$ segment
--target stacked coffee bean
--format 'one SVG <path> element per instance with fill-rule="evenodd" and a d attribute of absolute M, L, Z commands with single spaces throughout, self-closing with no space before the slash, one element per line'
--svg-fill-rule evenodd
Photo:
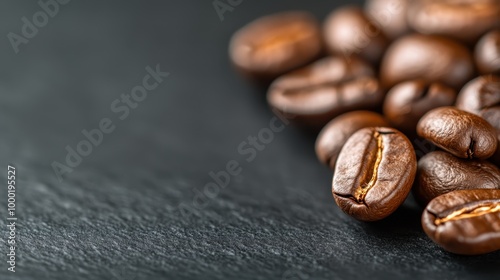
<path fill-rule="evenodd" d="M 370 0 L 364 8 L 346 7 L 333 11 L 322 26 L 307 12 L 285 12 L 260 18 L 239 30 L 230 41 L 230 56 L 237 69 L 253 80 L 270 84 L 267 97 L 269 105 L 297 124 L 320 132 L 316 144 L 316 152 L 320 161 L 333 170 L 332 192 L 336 203 L 344 212 L 361 221 L 375 221 L 387 217 L 403 203 L 412 190 L 416 199 L 425 209 L 422 216 L 422 228 L 431 239 L 448 251 L 460 254 L 480 254 L 500 250 L 500 102 L 500 0 Z M 428 141 L 433 148 L 423 151 L 412 147 L 416 141 Z"/>

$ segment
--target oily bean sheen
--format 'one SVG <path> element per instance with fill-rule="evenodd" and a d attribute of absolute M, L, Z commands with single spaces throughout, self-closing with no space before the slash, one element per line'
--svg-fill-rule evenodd
<path fill-rule="evenodd" d="M 367 15 L 375 21 L 382 30 L 386 36 L 393 39 L 399 37 L 403 35 L 409 31 L 406 18 L 408 8 L 409 0 L 367 0 L 365 7 L 365 11 Z"/>
<path fill-rule="evenodd" d="M 389 88 L 400 82 L 417 79 L 422 79 L 428 82 L 441 82 L 456 89 L 460 88 L 471 79 L 474 73 L 474 67 L 472 57 L 467 48 L 461 44 L 452 40 L 442 37 L 416 34 L 403 37 L 392 44 L 387 51 L 382 62 L 380 73 L 383 85 Z"/>
<path fill-rule="evenodd" d="M 421 0 L 413 2 L 410 8 L 408 22 L 413 29 L 424 34 L 435 34 L 448 36 L 468 42 L 475 42 L 481 35 L 494 28 L 500 26 L 500 1 L 496 0 Z"/>
<path fill-rule="evenodd" d="M 252 22 L 236 32 L 231 40 L 229 50 L 231 59 L 234 65 L 244 74 L 252 78 L 269 80 L 312 61 L 322 52 L 322 46 L 321 31 L 318 23 L 311 14 L 304 12 L 293 11 L 291 12 L 285 12 L 263 17 Z"/>
<path fill-rule="evenodd" d="M 379 62 L 387 46 L 388 42 L 385 36 L 379 28 L 364 13 L 362 9 L 354 6 L 337 9 L 330 14 L 326 20 L 324 27 L 324 35 L 327 47 L 331 53 L 346 56 L 358 55 L 370 62 L 375 63 Z"/>
<path fill-rule="evenodd" d="M 495 153 L 497 146 L 497 137 L 495 129 L 489 123 L 479 116 L 451 107 L 442 107 L 433 110 L 424 115 L 417 125 L 417 129 L 418 135 L 430 141 L 439 147 L 447 151 L 460 158 L 471 158 L 485 159 L 490 157 Z"/>
<path fill-rule="evenodd" d="M 424 206 L 436 197 L 449 192 L 457 190 L 478 189 L 500 189 L 500 169 L 490 162 L 481 160 L 471 160 L 458 158 L 444 151 L 436 151 L 428 154 L 419 160 L 416 181 L 415 179 L 414 195 Z"/>
<path fill-rule="evenodd" d="M 486 190 L 459 190 L 442 195 L 432 200 L 427 206 L 422 216 L 422 226 L 427 236 L 447 251 L 458 254 L 469 255 L 475 255 L 487 253 L 500 250 L 500 190 Z"/>
<path fill-rule="evenodd" d="M 454 89 L 440 83 L 433 83 L 429 84 L 422 80 L 414 80 L 398 84 L 389 91 L 384 102 L 384 115 L 394 127 L 408 134 L 415 134 L 417 123 L 424 114 L 435 108 L 453 105 L 456 97 L 456 93 Z"/>
<path fill-rule="evenodd" d="M 383 127 L 389 125 L 382 115 L 368 111 L 353 111 L 339 116 L 328 123 L 321 131 L 316 142 L 315 148 L 318 159 L 324 164 L 329 166 L 333 170 L 334 170 L 337 157 L 348 138 L 353 134 L 360 129 L 368 127 Z"/>
<path fill-rule="evenodd" d="M 475 60 L 479 70 L 483 74 L 495 74 L 500 75 L 500 30 L 495 30 L 490 32 L 483 36 L 476 46 L 475 51 Z"/>
<path fill-rule="evenodd" d="M 394 212 L 404 201 L 410 191 L 416 172 L 416 156 L 410 141 L 400 132 L 391 128 L 374 127 L 361 129 L 351 136 L 342 149 L 338 158 L 333 179 L 332 192 L 338 206 L 346 213 L 357 219 L 365 221 L 374 221 L 382 219 Z"/>
<path fill-rule="evenodd" d="M 297 123 L 311 128 L 320 129 L 328 122 L 340 114 L 354 110 L 377 108 L 383 101 L 383 93 L 378 82 L 373 76 L 373 68 L 361 60 L 353 57 L 348 60 L 342 57 L 327 57 L 313 64 L 280 77 L 272 83 L 268 92 L 268 102 L 274 108 Z"/>
<path fill-rule="evenodd" d="M 476 78 L 464 86 L 457 99 L 456 106 L 460 109 L 476 114 L 480 116 L 491 124 L 497 130 L 497 151 L 491 159 L 498 164 L 500 164 L 500 86 L 500 76 L 487 75 Z"/>

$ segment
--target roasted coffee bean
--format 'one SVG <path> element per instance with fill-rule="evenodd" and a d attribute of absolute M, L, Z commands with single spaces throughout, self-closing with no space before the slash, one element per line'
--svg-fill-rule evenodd
<path fill-rule="evenodd" d="M 408 15 L 408 22 L 413 29 L 424 34 L 433 34 L 444 35 L 465 41 L 471 43 L 476 41 L 481 35 L 494 28 L 500 26 L 500 1 L 496 0 L 421 0 L 417 1 L 412 1 Z"/>
<path fill-rule="evenodd" d="M 329 15 L 325 23 L 324 30 L 324 35 L 327 47 L 331 53 L 349 57 L 353 55 L 358 55 L 370 62 L 375 63 L 379 62 L 387 46 L 388 42 L 385 36 L 375 23 L 366 16 L 361 8 L 351 6 L 336 10 Z"/>
<path fill-rule="evenodd" d="M 333 195 L 338 206 L 346 213 L 357 219 L 365 221 L 373 221 L 383 219 L 395 211 L 404 201 L 411 189 L 416 174 L 416 156 L 410 141 L 400 132 L 391 128 L 374 127 L 361 129 L 350 137 L 340 152 L 334 173 L 332 189 Z"/>
<path fill-rule="evenodd" d="M 481 115 L 482 111 L 496 107 L 500 107 L 500 76 L 487 75 L 486 76 L 482 76 L 475 79 L 466 84 L 460 92 L 457 98 L 456 107 L 462 110 L 479 115 Z"/>
<path fill-rule="evenodd" d="M 500 30 L 496 30 L 490 32 L 483 36 L 476 46 L 475 51 L 475 61 L 477 66 L 479 70 L 482 74 L 495 74 L 500 75 Z"/>
<path fill-rule="evenodd" d="M 415 196 L 423 205 L 427 205 L 432 199 L 443 194 L 456 190 L 479 189 L 500 189 L 500 169 L 490 162 L 482 160 L 470 160 L 458 158 L 444 151 L 436 151 L 428 154 L 419 160 L 418 165 L 417 175 L 413 189 Z"/>
<path fill-rule="evenodd" d="M 458 254 L 469 255 L 475 255 L 487 253 L 500 250 L 500 190 L 458 190 L 440 196 L 432 200 L 427 206 L 422 216 L 422 226 L 427 236 L 447 251 Z"/>
<path fill-rule="evenodd" d="M 409 31 L 406 17 L 409 3 L 410 0 L 367 0 L 365 7 L 365 13 L 377 23 L 379 28 L 383 31 L 385 35 L 392 39 L 394 39 L 403 35 Z"/>
<path fill-rule="evenodd" d="M 487 121 L 496 129 L 498 142 L 497 143 L 497 150 L 495 154 L 489 159 L 498 165 L 500 168 L 500 107 L 497 106 L 497 107 L 485 110 L 482 111 L 481 116 Z"/>
<path fill-rule="evenodd" d="M 406 133 L 407 135 L 416 133 L 416 127 L 418 122 L 423 115 L 432 109 L 444 106 L 450 106 L 454 104 L 456 96 L 455 90 L 441 83 L 433 83 L 429 84 L 422 80 L 413 80 L 398 84 L 389 91 L 384 102 L 384 115 L 394 127 Z"/>
<path fill-rule="evenodd" d="M 458 90 L 468 81 L 471 79 L 474 72 L 474 67 L 471 55 L 466 47 L 452 40 L 443 37 L 415 34 L 403 37 L 392 44 L 387 51 L 382 62 L 380 73 L 383 85 L 389 88 L 400 82 L 417 79 L 422 79 L 427 82 L 441 82 Z"/>
<path fill-rule="evenodd" d="M 456 105 L 459 109 L 473 113 L 480 116 L 487 121 L 496 129 L 498 142 L 497 143 L 497 151 L 491 159 L 498 164 L 500 164 L 500 86 L 500 76 L 488 75 L 476 78 L 464 86 L 457 99 Z"/>
<path fill-rule="evenodd" d="M 243 74 L 256 79 L 269 80 L 296 68 L 307 64 L 319 56 L 322 50 L 322 44 L 321 31 L 318 23 L 311 14 L 304 12 L 283 12 L 258 19 L 245 26 L 236 33 L 231 40 L 229 50 L 231 59 L 233 63 Z"/>
<path fill-rule="evenodd" d="M 329 166 L 333 171 L 334 169 L 337 158 L 343 146 L 350 136 L 360 129 L 368 127 L 383 127 L 389 125 L 382 115 L 368 111 L 353 111 L 339 116 L 331 121 L 323 128 L 318 137 L 316 143 L 315 148 L 318 159 L 324 164 Z"/>
<path fill-rule="evenodd" d="M 497 135 L 495 130 L 489 123 L 479 116 L 451 107 L 442 107 L 433 110 L 424 115 L 417 125 L 417 129 L 418 135 L 430 141 L 436 145 L 458 157 L 463 158 L 470 158 L 485 159 L 490 157 L 495 153 L 497 146 Z"/>
<path fill-rule="evenodd" d="M 381 105 L 383 98 L 383 93 L 377 80 L 373 78 L 373 71 L 370 65 L 357 58 L 330 57 L 321 60 L 311 65 L 283 76 L 273 82 L 268 92 L 268 102 L 274 108 L 297 123 L 306 126 L 316 129 L 320 129 L 328 122 L 337 116 L 349 111 L 375 108 Z"/>

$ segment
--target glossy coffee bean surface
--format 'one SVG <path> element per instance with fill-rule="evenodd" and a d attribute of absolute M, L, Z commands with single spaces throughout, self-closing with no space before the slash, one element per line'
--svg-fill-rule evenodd
<path fill-rule="evenodd" d="M 493 74 L 500 75 L 500 29 L 489 32 L 483 36 L 476 46 L 475 51 L 475 61 L 477 66 L 479 70 L 482 74 Z"/>
<path fill-rule="evenodd" d="M 352 56 L 349 60 L 343 57 L 328 57 L 314 63 L 313 64 L 280 77 L 271 84 L 267 97 L 269 105 L 285 115 L 289 116 L 295 123 L 316 129 L 320 129 L 331 120 L 343 113 L 355 110 L 372 109 L 381 105 L 384 94 L 378 82 L 373 76 L 374 72 L 370 65 Z"/>
<path fill-rule="evenodd" d="M 411 189 L 416 174 L 416 156 L 410 141 L 400 132 L 391 128 L 379 127 L 361 129 L 351 136 L 342 149 L 339 155 L 334 173 L 332 188 L 333 195 L 338 206 L 347 214 L 357 219 L 365 221 L 374 221 L 382 219 L 394 212 L 404 201 Z"/>
<path fill-rule="evenodd" d="M 381 67 L 380 74 L 383 85 L 389 88 L 399 83 L 410 80 L 421 79 L 429 83 L 434 82 L 441 82 L 458 90 L 467 82 L 471 79 L 475 71 L 472 56 L 467 48 L 461 44 L 445 37 L 416 34 L 412 34 L 401 38 L 394 42 L 388 49 L 383 59 Z"/>
<path fill-rule="evenodd" d="M 482 111 L 481 116 L 483 118 L 491 124 L 495 129 L 497 133 L 497 150 L 493 156 L 489 159 L 492 161 L 500 167 L 500 107 L 497 107 L 485 110 Z"/>
<path fill-rule="evenodd" d="M 374 112 L 366 111 L 354 111 L 352 112 L 346 113 L 339 116 L 328 123 L 321 131 L 316 142 L 315 148 L 318 159 L 324 164 L 329 166 L 333 170 L 334 170 L 337 157 L 345 143 L 354 133 L 360 129 L 368 127 L 381 127 L 388 126 L 388 123 L 383 116 Z"/>
<path fill-rule="evenodd" d="M 409 9 L 408 18 L 408 22 L 413 29 L 424 34 L 434 34 L 443 35 L 461 40 L 470 43 L 475 42 L 481 35 L 494 28 L 500 26 L 500 1 L 496 0 L 420 0 L 413 1 Z"/>
<path fill-rule="evenodd" d="M 352 6 L 338 9 L 331 13 L 326 20 L 324 27 L 324 35 L 326 44 L 328 49 L 331 53 L 348 57 L 357 55 L 372 63 L 378 63 L 380 60 L 387 46 L 388 42 L 384 34 L 377 26 L 374 21 L 369 19 L 359 7 Z"/>
<path fill-rule="evenodd" d="M 443 84 L 439 83 L 433 83 L 429 84 L 422 80 L 411 80 L 413 81 L 404 82 L 397 85 L 390 90 L 387 95 L 384 102 L 384 115 L 394 127 L 408 134 L 415 134 L 417 124 L 421 117 L 429 111 L 436 108 L 444 106 L 450 106 L 455 103 L 456 93 L 454 89 Z"/>
<path fill-rule="evenodd" d="M 458 254 L 469 255 L 475 255 L 487 253 L 500 250 L 500 190 L 459 190 L 436 197 L 428 204 L 422 216 L 422 226 L 427 236 L 447 251 Z"/>
<path fill-rule="evenodd" d="M 480 117 L 471 113 L 460 110 L 454 107 L 441 107 L 431 111 L 422 117 L 417 126 L 418 135 L 430 141 L 439 147 L 447 151 L 460 158 L 479 159 L 485 159 L 490 157 L 495 153 L 497 146 L 497 135 L 495 130 L 487 121 Z"/>
<path fill-rule="evenodd" d="M 500 189 L 500 169 L 490 162 L 482 160 L 471 160 L 458 158 L 444 151 L 435 151 L 426 155 L 418 161 L 418 166 L 417 175 L 414 186 L 414 192 L 415 196 L 423 205 L 427 205 L 430 201 L 436 197 L 455 190 L 480 189 Z"/>
<path fill-rule="evenodd" d="M 270 80 L 291 70 L 307 64 L 319 56 L 322 50 L 322 44 L 321 32 L 319 24 L 313 16 L 307 12 L 291 11 L 271 15 L 260 18 L 250 23 L 235 33 L 231 40 L 229 50 L 231 59 L 236 68 L 248 77 L 259 80 Z"/>
<path fill-rule="evenodd" d="M 365 13 L 376 22 L 378 27 L 382 30 L 387 37 L 394 39 L 403 35 L 409 32 L 409 28 L 406 17 L 410 0 L 367 0 L 365 6 Z"/>

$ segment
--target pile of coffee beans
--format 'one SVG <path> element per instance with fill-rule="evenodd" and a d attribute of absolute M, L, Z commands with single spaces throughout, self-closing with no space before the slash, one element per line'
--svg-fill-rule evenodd
<path fill-rule="evenodd" d="M 231 40 L 229 50 L 232 62 L 243 75 L 268 87 L 267 98 L 269 105 L 296 124 L 319 133 L 315 148 L 318 159 L 333 171 L 332 193 L 336 204 L 347 214 L 361 221 L 377 221 L 389 216 L 404 202 L 410 192 L 423 207 L 422 226 L 428 237 L 447 251 L 459 254 L 475 255 L 500 250 L 500 0 L 368 0 L 364 8 L 354 6 L 344 7 L 331 12 L 322 26 L 309 12 L 293 11 L 269 15 L 253 21 L 238 31 Z M 423 150 L 414 143 L 425 143 Z"/>

